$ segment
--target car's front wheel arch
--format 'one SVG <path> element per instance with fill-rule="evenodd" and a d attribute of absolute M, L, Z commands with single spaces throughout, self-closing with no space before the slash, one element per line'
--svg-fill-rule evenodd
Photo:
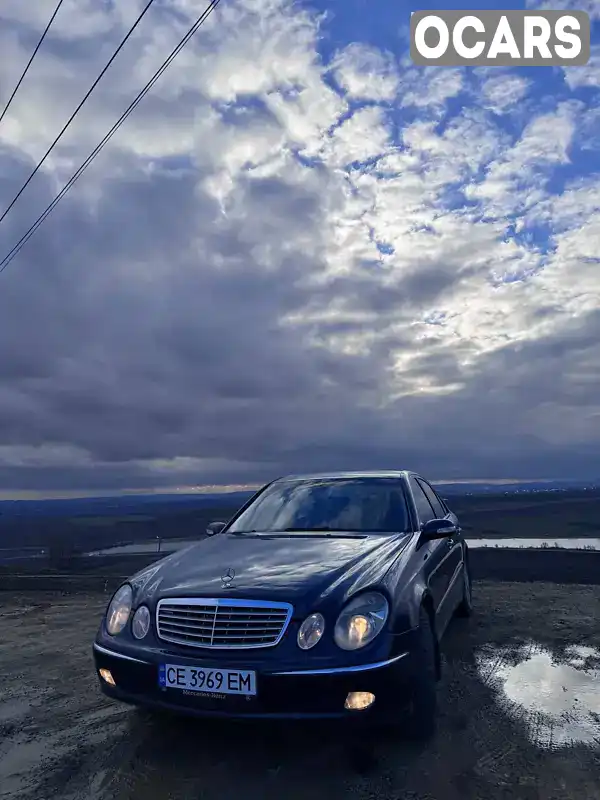
<path fill-rule="evenodd" d="M 463 596 L 456 609 L 456 616 L 466 618 L 471 616 L 473 612 L 472 589 L 472 577 L 468 550 L 465 547 L 464 557 L 464 561 L 462 578 L 463 582 Z"/>
<path fill-rule="evenodd" d="M 436 629 L 435 609 L 432 597 L 428 592 L 425 592 L 422 598 L 422 605 L 428 615 L 432 633 L 433 635 L 433 639 L 435 658 L 435 663 L 436 679 L 439 681 L 441 677 L 442 668 L 440 647 Z"/>

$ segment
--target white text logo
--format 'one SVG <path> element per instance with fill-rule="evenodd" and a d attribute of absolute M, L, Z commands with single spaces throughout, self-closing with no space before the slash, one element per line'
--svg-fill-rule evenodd
<path fill-rule="evenodd" d="M 412 61 L 417 65 L 458 66 L 470 65 L 479 66 L 579 66 L 587 63 L 590 56 L 590 21 L 587 12 L 573 11 L 566 13 L 562 11 L 530 12 L 517 10 L 469 11 L 448 10 L 435 12 L 421 11 L 412 14 L 410 52 Z"/>

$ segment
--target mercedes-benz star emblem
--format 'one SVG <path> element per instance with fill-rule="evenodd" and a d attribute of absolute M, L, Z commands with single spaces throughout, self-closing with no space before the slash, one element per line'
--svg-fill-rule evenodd
<path fill-rule="evenodd" d="M 223 588 L 229 588 L 235 576 L 235 570 L 228 568 L 221 578 L 223 584 Z"/>

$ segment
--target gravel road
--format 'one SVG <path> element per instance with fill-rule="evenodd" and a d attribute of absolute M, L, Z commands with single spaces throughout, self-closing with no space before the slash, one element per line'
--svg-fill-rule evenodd
<path fill-rule="evenodd" d="M 218 724 L 168 717 L 153 719 L 143 712 L 110 701 L 99 694 L 91 658 L 91 643 L 107 599 L 104 595 L 0 594 L 0 799 L 17 800 L 276 800 L 358 798 L 362 800 L 467 800 L 600 798 L 600 589 L 596 586 L 481 582 L 475 587 L 476 617 L 453 623 L 445 643 L 444 679 L 440 687 L 441 711 L 439 734 L 427 747 L 420 747 L 407 740 L 351 735 L 334 726 L 275 726 L 236 723 Z"/>

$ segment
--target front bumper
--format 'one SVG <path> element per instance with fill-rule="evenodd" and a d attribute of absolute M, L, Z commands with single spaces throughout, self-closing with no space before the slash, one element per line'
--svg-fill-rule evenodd
<path fill-rule="evenodd" d="M 398 714 L 404 690 L 408 686 L 415 669 L 415 658 L 410 650 L 398 653 L 390 658 L 358 665 L 327 668 L 278 671 L 274 668 L 254 667 L 250 662 L 244 667 L 257 670 L 257 693 L 256 697 L 230 696 L 215 698 L 197 693 L 185 693 L 177 689 L 160 687 L 158 679 L 159 662 L 202 666 L 202 659 L 175 655 L 156 658 L 154 653 L 145 654 L 141 650 L 138 658 L 120 653 L 96 642 L 93 651 L 97 674 L 101 668 L 109 669 L 116 685 L 111 686 L 99 676 L 102 691 L 109 697 L 138 706 L 166 710 L 198 717 L 247 719 L 336 719 L 340 718 L 383 721 Z M 372 692 L 376 701 L 366 710 L 354 711 L 344 709 L 344 703 L 349 692 Z M 205 666 L 215 669 L 212 663 Z"/>

